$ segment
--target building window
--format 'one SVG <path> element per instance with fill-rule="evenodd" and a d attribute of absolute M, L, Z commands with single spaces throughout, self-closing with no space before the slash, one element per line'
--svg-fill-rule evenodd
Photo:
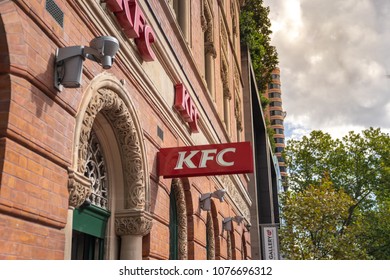
<path fill-rule="evenodd" d="M 71 259 L 76 260 L 103 260 L 105 255 L 104 248 L 107 224 L 110 213 L 108 209 L 108 191 L 106 171 L 106 166 L 104 156 L 101 150 L 101 146 L 94 131 L 92 129 L 87 152 L 87 157 L 84 175 L 92 182 L 92 193 L 87 199 L 85 203 L 73 212 L 73 221 L 72 244 Z"/>
<path fill-rule="evenodd" d="M 278 115 L 283 116 L 283 111 L 279 110 L 271 110 L 270 113 L 271 117 L 272 116 Z"/>
<path fill-rule="evenodd" d="M 278 119 L 275 119 L 271 120 L 271 125 L 283 125 L 283 120 Z"/>
<path fill-rule="evenodd" d="M 176 196 L 174 191 L 171 191 L 170 196 L 170 218 L 169 223 L 170 243 L 170 252 L 169 259 L 172 260 L 178 260 L 178 245 L 179 241 L 178 236 L 178 219 L 176 201 Z"/>
<path fill-rule="evenodd" d="M 270 98 L 281 98 L 281 93 L 279 92 L 272 92 L 269 94 Z"/>
<path fill-rule="evenodd" d="M 176 20 L 183 34 L 183 35 L 187 42 L 191 41 L 190 40 L 190 0 L 168 0 L 169 5 L 171 6 L 173 10 L 176 17 Z"/>
<path fill-rule="evenodd" d="M 284 142 L 284 138 L 274 138 L 275 143 L 279 143 L 283 144 Z"/>
<path fill-rule="evenodd" d="M 284 148 L 282 147 L 276 147 L 275 150 L 276 153 L 282 153 L 284 150 Z"/>
<path fill-rule="evenodd" d="M 274 128 L 275 134 L 284 134 L 284 129 L 279 128 L 275 128 L 275 130 Z"/>
<path fill-rule="evenodd" d="M 270 103 L 270 107 L 282 107 L 282 102 L 278 101 L 274 101 Z"/>
<path fill-rule="evenodd" d="M 280 84 L 270 83 L 269 82 L 268 88 L 271 89 L 280 89 L 281 87 L 281 85 Z"/>
<path fill-rule="evenodd" d="M 273 80 L 280 80 L 280 75 L 276 74 L 271 74 L 272 81 Z"/>

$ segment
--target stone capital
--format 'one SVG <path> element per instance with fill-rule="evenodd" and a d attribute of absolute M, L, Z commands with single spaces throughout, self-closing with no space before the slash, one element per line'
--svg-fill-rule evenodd
<path fill-rule="evenodd" d="M 91 181 L 86 177 L 82 174 L 78 172 L 71 169 L 68 169 L 69 178 L 68 182 L 69 202 L 69 208 L 72 209 L 77 208 L 83 204 L 85 200 L 89 197 L 92 191 L 92 188 Z"/>
<path fill-rule="evenodd" d="M 126 210 L 119 212 L 115 213 L 115 228 L 116 234 L 121 236 L 124 235 L 138 235 L 143 236 L 147 235 L 150 231 L 152 226 L 152 219 L 151 214 L 143 210 L 128 209 L 130 210 Z"/>

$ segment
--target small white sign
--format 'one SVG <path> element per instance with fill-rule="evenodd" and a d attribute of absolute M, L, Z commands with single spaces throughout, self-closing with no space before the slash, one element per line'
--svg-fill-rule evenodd
<path fill-rule="evenodd" d="M 279 258 L 279 246 L 278 237 L 277 226 L 262 226 L 263 247 L 263 252 L 264 254 L 263 259 L 268 260 L 278 260 Z"/>

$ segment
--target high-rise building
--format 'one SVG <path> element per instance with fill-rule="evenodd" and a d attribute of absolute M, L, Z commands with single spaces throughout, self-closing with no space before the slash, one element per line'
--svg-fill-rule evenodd
<path fill-rule="evenodd" d="M 286 165 L 282 153 L 285 147 L 284 120 L 286 113 L 283 109 L 282 102 L 282 95 L 280 73 L 280 68 L 276 68 L 271 72 L 272 80 L 267 86 L 264 96 L 268 98 L 270 102 L 266 110 L 266 114 L 271 127 L 274 131 L 274 135 L 273 137 L 275 144 L 275 153 L 277 157 L 279 163 L 280 171 L 282 177 L 282 181 L 285 182 L 287 174 L 286 169 Z"/>

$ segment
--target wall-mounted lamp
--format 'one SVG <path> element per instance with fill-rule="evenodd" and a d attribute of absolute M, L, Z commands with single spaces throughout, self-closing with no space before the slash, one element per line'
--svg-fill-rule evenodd
<path fill-rule="evenodd" d="M 242 216 L 236 216 L 234 217 L 230 217 L 224 218 L 222 225 L 223 230 L 230 231 L 232 231 L 232 223 L 233 221 L 237 222 L 237 223 L 239 226 L 244 219 Z"/>
<path fill-rule="evenodd" d="M 201 195 L 199 201 L 200 199 L 200 208 L 205 211 L 210 211 L 211 209 L 211 198 L 213 197 L 219 199 L 221 203 L 222 202 L 224 201 L 224 196 L 227 190 L 221 189 L 212 193 L 208 193 L 204 194 Z"/>
<path fill-rule="evenodd" d="M 245 226 L 248 232 L 249 232 L 252 225 L 249 223 L 248 222 Z"/>
<path fill-rule="evenodd" d="M 119 42 L 115 37 L 107 36 L 101 36 L 92 40 L 89 47 L 85 46 L 78 46 L 66 47 L 57 49 L 56 54 L 54 70 L 54 85 L 60 92 L 64 87 L 69 88 L 75 88 L 80 87 L 83 67 L 83 61 L 87 58 L 101 64 L 104 69 L 111 69 L 116 54 L 119 49 Z"/>

